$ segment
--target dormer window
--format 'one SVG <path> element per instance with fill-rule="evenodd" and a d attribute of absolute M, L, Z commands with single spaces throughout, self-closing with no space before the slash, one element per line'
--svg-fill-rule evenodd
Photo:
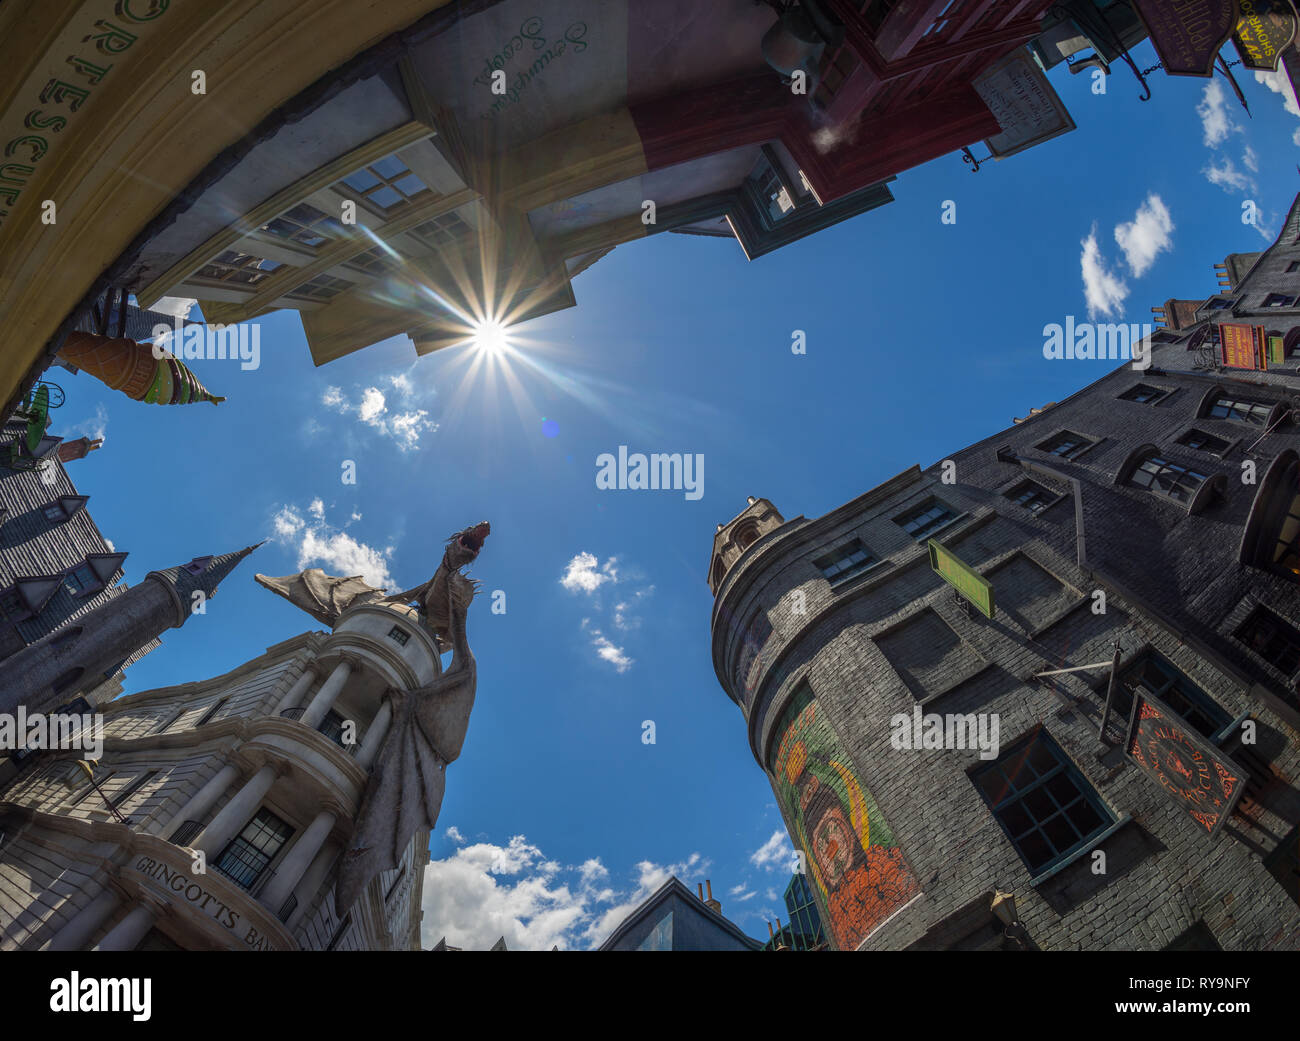
<path fill-rule="evenodd" d="M 1272 308 L 1291 307 L 1295 302 L 1295 298 L 1283 294 L 1271 293 L 1264 300 L 1262 306 Z"/>
<path fill-rule="evenodd" d="M 88 496 L 80 495 L 68 495 L 59 497 L 56 501 L 46 506 L 43 510 L 44 515 L 49 521 L 59 522 L 69 519 L 82 509 L 88 500 Z"/>
<path fill-rule="evenodd" d="M 196 558 L 187 564 L 183 565 L 183 570 L 192 575 L 196 576 L 203 573 L 210 564 L 212 557 L 209 555 Z"/>
<path fill-rule="evenodd" d="M 1207 479 L 1206 475 L 1167 460 L 1154 452 L 1148 452 L 1129 475 L 1127 482 L 1131 486 L 1143 488 L 1181 503 L 1189 503 L 1199 487 Z"/>
<path fill-rule="evenodd" d="M 1212 418 L 1221 418 L 1256 425 L 1264 425 L 1274 407 L 1272 403 L 1232 396 L 1224 395 L 1215 399 L 1205 414 Z"/>
<path fill-rule="evenodd" d="M 102 588 L 102 584 L 90 566 L 82 564 L 66 574 L 64 580 L 64 588 L 75 597 L 80 597 Z"/>

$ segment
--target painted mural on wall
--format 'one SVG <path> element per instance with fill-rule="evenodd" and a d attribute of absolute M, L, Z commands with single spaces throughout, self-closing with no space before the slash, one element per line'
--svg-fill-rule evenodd
<path fill-rule="evenodd" d="M 806 854 L 806 869 L 826 914 L 826 923 L 838 949 L 852 950 L 887 917 L 919 893 L 919 887 L 882 813 L 863 784 L 809 688 L 805 685 L 798 689 L 779 722 L 777 742 L 769 764 L 775 790 L 792 825 L 795 842 Z"/>

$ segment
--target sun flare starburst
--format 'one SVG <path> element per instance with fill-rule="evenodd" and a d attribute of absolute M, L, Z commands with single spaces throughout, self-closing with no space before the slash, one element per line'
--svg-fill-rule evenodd
<path fill-rule="evenodd" d="M 490 356 L 499 355 L 505 352 L 510 342 L 508 329 L 500 322 L 494 319 L 488 319 L 474 324 L 471 342 L 477 351 Z"/>

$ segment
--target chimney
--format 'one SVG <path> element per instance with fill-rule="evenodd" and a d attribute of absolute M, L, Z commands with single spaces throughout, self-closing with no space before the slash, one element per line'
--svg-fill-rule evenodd
<path fill-rule="evenodd" d="M 704 898 L 703 885 L 697 883 L 697 889 L 698 897 L 701 902 L 704 902 Z"/>
<path fill-rule="evenodd" d="M 57 450 L 58 458 L 64 463 L 83 458 L 91 451 L 98 449 L 103 442 L 103 438 L 91 439 L 87 437 L 83 437 L 71 442 L 66 441 L 60 444 Z"/>
<path fill-rule="evenodd" d="M 708 898 L 704 903 L 717 914 L 721 914 L 721 903 L 715 899 L 712 893 L 711 884 L 711 880 L 706 880 L 706 884 L 708 891 Z"/>

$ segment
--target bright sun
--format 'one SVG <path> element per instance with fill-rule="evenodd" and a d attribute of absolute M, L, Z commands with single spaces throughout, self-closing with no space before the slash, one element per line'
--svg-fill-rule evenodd
<path fill-rule="evenodd" d="M 506 328 L 499 322 L 495 320 L 485 320 L 475 325 L 472 343 L 480 352 L 490 355 L 496 355 L 502 353 L 508 345 L 508 336 Z"/>

